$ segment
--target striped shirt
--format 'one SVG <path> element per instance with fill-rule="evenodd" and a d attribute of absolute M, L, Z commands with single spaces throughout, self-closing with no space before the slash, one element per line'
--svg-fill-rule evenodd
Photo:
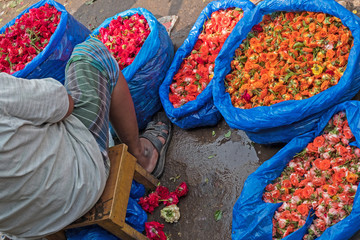
<path fill-rule="evenodd" d="M 108 176 L 110 165 L 107 152 L 109 135 L 109 111 L 112 91 L 115 86 L 119 76 L 119 67 L 116 61 L 102 42 L 94 38 L 92 38 L 76 46 L 66 68 L 66 75 L 65 86 L 74 100 L 74 108 L 73 115 L 83 122 L 93 135 L 99 146 L 101 151 L 106 169 L 106 173 Z"/>

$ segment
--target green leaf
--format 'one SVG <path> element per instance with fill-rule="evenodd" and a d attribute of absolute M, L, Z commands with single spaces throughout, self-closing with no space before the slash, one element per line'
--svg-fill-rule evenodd
<path fill-rule="evenodd" d="M 231 130 L 229 130 L 225 135 L 226 138 L 230 138 L 231 136 Z"/>
<path fill-rule="evenodd" d="M 211 159 L 215 157 L 215 155 L 211 155 L 207 158 L 210 159 Z"/>
<path fill-rule="evenodd" d="M 196 72 L 195 76 L 197 80 L 200 80 L 201 78 L 201 76 L 197 73 Z"/>
<path fill-rule="evenodd" d="M 212 131 L 212 136 L 215 136 L 216 135 L 215 131 Z"/>
<path fill-rule="evenodd" d="M 92 5 L 96 0 L 89 0 L 84 4 L 88 5 Z"/>
<path fill-rule="evenodd" d="M 215 213 L 215 221 L 219 221 L 222 217 L 222 211 L 221 210 L 217 210 Z"/>

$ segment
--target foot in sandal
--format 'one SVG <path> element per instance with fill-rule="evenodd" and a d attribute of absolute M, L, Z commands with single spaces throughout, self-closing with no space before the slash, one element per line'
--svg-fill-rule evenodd
<path fill-rule="evenodd" d="M 148 172 L 152 173 L 156 177 L 160 177 L 164 170 L 165 161 L 166 153 L 172 134 L 172 128 L 170 120 L 167 118 L 165 113 L 161 112 L 157 113 L 151 122 L 149 122 L 146 128 L 140 137 L 140 140 L 142 148 L 142 156 L 138 158 L 138 163 L 145 168 Z"/>

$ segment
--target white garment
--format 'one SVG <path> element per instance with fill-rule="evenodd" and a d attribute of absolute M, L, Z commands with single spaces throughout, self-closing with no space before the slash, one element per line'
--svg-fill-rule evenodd
<path fill-rule="evenodd" d="M 71 115 L 67 119 L 61 121 L 68 109 L 69 104 L 66 90 L 60 83 L 53 79 L 39 79 L 29 80 L 16 78 L 4 73 L 0 73 L 0 231 L 15 239 L 36 239 L 58 231 L 65 227 L 91 209 L 101 195 L 106 184 L 106 175 L 102 157 L 99 147 L 91 133 L 77 118 Z"/>

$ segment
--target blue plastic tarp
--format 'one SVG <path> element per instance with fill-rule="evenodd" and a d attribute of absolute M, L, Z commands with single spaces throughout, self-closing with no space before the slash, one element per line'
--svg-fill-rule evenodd
<path fill-rule="evenodd" d="M 214 12 L 221 9 L 226 9 L 232 7 L 242 8 L 244 11 L 244 16 L 250 14 L 250 10 L 256 6 L 249 1 L 245 0 L 225 0 L 221 1 L 211 1 L 203 10 L 192 28 L 188 36 L 182 45 L 177 51 L 173 61 L 167 73 L 164 81 L 160 88 L 160 97 L 165 111 L 170 120 L 175 124 L 182 128 L 186 129 L 204 126 L 216 125 L 220 119 L 221 115 L 214 105 L 212 97 L 212 91 L 213 81 L 210 81 L 209 85 L 204 89 L 204 91 L 197 96 L 196 100 L 191 101 L 178 108 L 174 108 L 169 99 L 169 89 L 175 75 L 178 71 L 183 60 L 185 58 L 189 55 L 198 39 L 198 37 L 202 31 L 204 23 L 211 15 Z M 244 17 L 239 21 L 239 23 L 243 21 Z"/>
<path fill-rule="evenodd" d="M 120 17 L 131 16 L 137 13 L 144 16 L 148 23 L 151 31 L 138 54 L 135 58 L 132 64 L 123 69 L 122 72 L 128 84 L 131 95 L 134 103 L 138 124 L 140 129 L 144 128 L 154 114 L 161 109 L 161 104 L 159 96 L 159 88 L 171 63 L 174 54 L 174 50 L 172 42 L 164 26 L 160 24 L 151 12 L 143 8 L 135 8 L 119 13 L 112 17 L 107 19 L 97 28 L 92 32 L 91 37 L 98 35 L 101 28 L 106 28 L 112 20 Z"/>
<path fill-rule="evenodd" d="M 259 143 L 264 143 L 287 142 L 294 137 L 298 135 L 306 132 L 314 128 L 314 122 L 308 118 L 320 118 L 321 112 L 341 102 L 349 100 L 356 95 L 360 88 L 360 31 L 359 18 L 350 12 L 339 4 L 332 0 L 319 0 L 315 1 L 301 0 L 268 0 L 260 3 L 250 15 L 244 16 L 243 20 L 235 28 L 224 45 L 216 61 L 213 92 L 214 102 L 230 127 L 243 130 L 250 133 L 249 135 L 251 139 Z M 230 95 L 225 92 L 224 80 L 226 75 L 231 71 L 230 64 L 233 58 L 235 51 L 246 37 L 254 25 L 260 23 L 264 15 L 272 13 L 277 11 L 308 11 L 328 13 L 341 19 L 343 24 L 350 29 L 354 38 L 354 45 L 351 49 L 346 70 L 338 84 L 310 98 L 302 100 L 291 100 L 278 103 L 271 106 L 256 107 L 251 109 L 245 109 L 235 108 L 231 102 Z"/>
<path fill-rule="evenodd" d="M 147 222 L 147 214 L 141 207 L 138 203 L 139 198 L 145 195 L 145 186 L 133 180 L 130 193 L 125 220 L 127 224 L 128 224 L 139 232 L 143 232 L 145 229 L 145 222 Z M 97 225 L 93 225 L 89 226 L 79 228 L 71 229 L 66 231 L 66 235 L 68 240 L 118 240 L 120 239 L 108 232 L 104 229 Z"/>
<path fill-rule="evenodd" d="M 302 151 L 316 137 L 322 134 L 323 130 L 333 115 L 341 111 L 345 111 L 350 128 L 356 139 L 355 145 L 360 146 L 360 102 L 356 101 L 349 101 L 337 105 L 325 112 L 317 122 L 313 131 L 294 138 L 289 143 L 270 159 L 262 164 L 257 170 L 248 177 L 245 183 L 241 194 L 233 209 L 232 240 L 261 240 L 272 239 L 272 219 L 276 210 L 283 203 L 265 203 L 262 199 L 265 187 L 279 177 L 289 161 L 298 153 Z M 351 214 L 343 220 L 328 229 L 317 239 L 322 240 L 335 240 L 348 239 L 360 229 L 360 202 L 359 191 L 357 191 L 355 197 Z M 312 218 L 308 217 L 306 224 L 304 227 L 284 238 L 287 240 L 300 240 L 306 233 L 307 227 L 312 223 Z"/>
<path fill-rule="evenodd" d="M 80 23 L 67 12 L 64 6 L 52 0 L 43 0 L 26 9 L 15 18 L 0 29 L 0 34 L 4 33 L 6 29 L 14 24 L 16 20 L 33 8 L 39 8 L 47 3 L 55 7 L 59 11 L 61 12 L 61 18 L 58 26 L 45 49 L 40 53 L 29 63 L 21 70 L 14 73 L 12 76 L 30 79 L 51 77 L 63 83 L 65 78 L 65 68 L 75 45 L 84 41 L 89 36 L 90 32 L 87 28 Z"/>

